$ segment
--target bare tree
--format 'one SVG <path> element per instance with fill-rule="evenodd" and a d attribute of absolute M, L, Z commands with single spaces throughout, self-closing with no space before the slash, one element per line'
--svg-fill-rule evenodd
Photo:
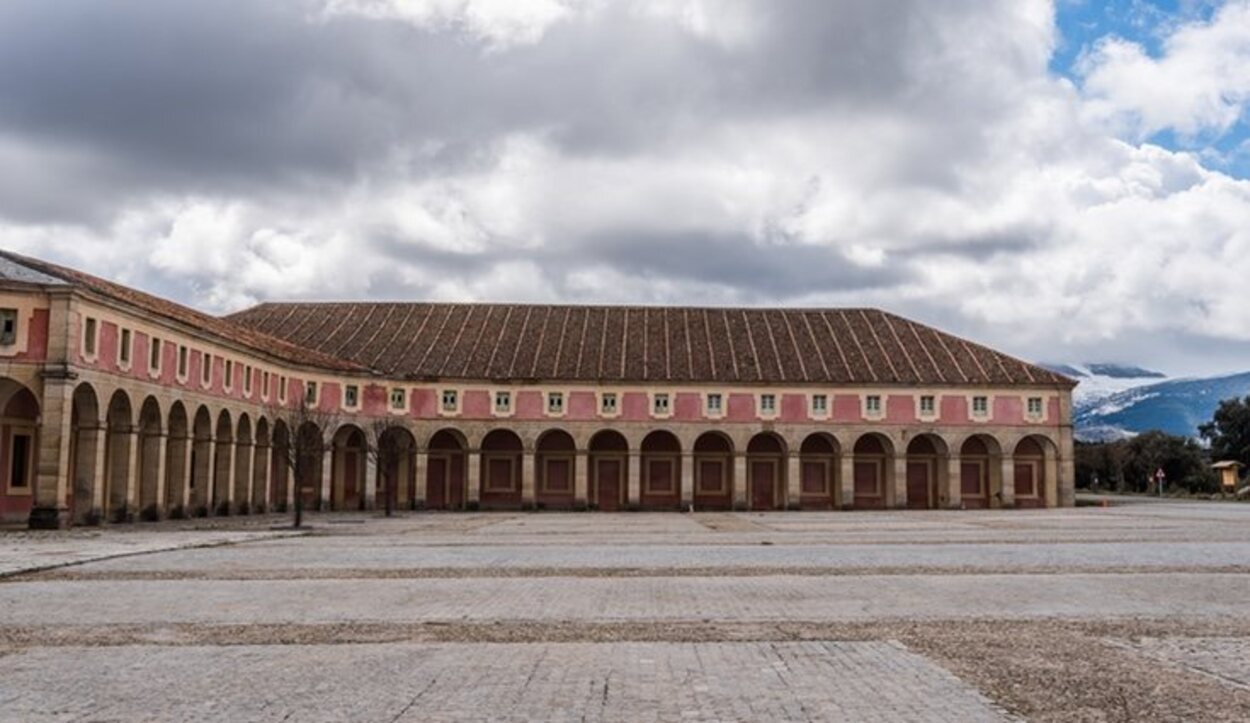
<path fill-rule="evenodd" d="M 393 513 L 395 493 L 397 489 L 398 480 L 394 479 L 398 472 L 399 464 L 407 450 L 399 434 L 394 432 L 397 428 L 389 419 L 378 418 L 371 421 L 366 434 L 367 453 L 374 463 L 378 481 L 378 493 L 384 497 L 385 516 L 390 517 Z"/>
<path fill-rule="evenodd" d="M 302 525 L 303 505 L 303 487 L 312 484 L 320 485 L 315 473 L 323 462 L 325 453 L 329 446 L 328 437 L 337 426 L 337 415 L 310 406 L 301 400 L 291 405 L 272 406 L 268 413 L 275 424 L 280 420 L 287 428 L 287 444 L 280 449 L 276 444 L 271 452 L 281 461 L 285 470 L 291 472 L 294 486 L 293 526 L 298 528 Z"/>

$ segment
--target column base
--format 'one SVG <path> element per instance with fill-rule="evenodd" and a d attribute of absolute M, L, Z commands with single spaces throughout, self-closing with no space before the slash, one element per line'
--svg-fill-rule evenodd
<path fill-rule="evenodd" d="M 63 508 L 43 506 L 32 507 L 28 520 L 28 529 L 37 530 L 65 529 L 71 527 L 71 522 L 68 508 Z"/>

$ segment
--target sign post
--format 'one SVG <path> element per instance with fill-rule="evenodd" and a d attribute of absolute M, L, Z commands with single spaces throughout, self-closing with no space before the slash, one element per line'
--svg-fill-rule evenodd
<path fill-rule="evenodd" d="M 1162 468 L 1158 468 L 1155 474 L 1155 478 L 1158 485 L 1158 497 L 1163 497 L 1164 485 L 1166 478 L 1166 474 Z"/>

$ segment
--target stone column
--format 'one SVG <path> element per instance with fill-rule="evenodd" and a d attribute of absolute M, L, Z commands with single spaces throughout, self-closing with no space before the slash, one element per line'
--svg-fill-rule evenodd
<path fill-rule="evenodd" d="M 528 449 L 523 452 L 521 460 L 521 498 L 523 506 L 533 506 L 536 500 L 536 454 Z"/>
<path fill-rule="evenodd" d="M 382 487 L 393 482 L 388 480 L 383 480 L 380 475 L 381 469 L 372 455 L 366 454 L 365 477 L 366 481 L 364 490 L 365 506 L 367 510 L 377 509 L 377 496 Z"/>
<path fill-rule="evenodd" d="M 466 452 L 467 468 L 466 473 L 467 477 L 466 482 L 466 497 L 468 502 L 473 502 L 480 503 L 481 497 L 481 457 L 480 450 L 473 449 Z"/>
<path fill-rule="evenodd" d="M 1047 504 L 1052 506 L 1071 507 L 1075 506 L 1075 476 L 1074 443 L 1072 427 L 1061 428 L 1060 435 L 1056 475 L 1047 477 Z M 1051 490 L 1053 484 L 1055 494 L 1049 494 Z"/>
<path fill-rule="evenodd" d="M 125 502 L 131 512 L 137 511 L 139 504 L 139 482 L 140 478 L 139 461 L 139 444 L 140 440 L 137 428 L 131 427 L 128 432 L 119 432 L 125 436 L 121 446 L 126 459 L 126 465 L 123 482 L 125 489 Z"/>
<path fill-rule="evenodd" d="M 951 455 L 948 460 L 948 467 L 946 497 L 946 505 L 948 509 L 957 509 L 961 508 L 961 491 L 962 465 L 961 458 L 957 455 Z"/>
<path fill-rule="evenodd" d="M 684 510 L 689 510 L 693 504 L 695 484 L 694 463 L 694 457 L 693 453 L 689 451 L 682 452 L 680 463 L 681 495 L 681 505 Z"/>
<path fill-rule="evenodd" d="M 630 450 L 628 457 L 628 473 L 627 504 L 631 506 L 636 506 L 641 504 L 642 459 L 639 450 Z"/>
<path fill-rule="evenodd" d="M 44 398 L 41 403 L 40 423 L 36 431 L 36 444 L 38 463 L 35 471 L 34 504 L 28 519 L 28 526 L 34 529 L 54 529 L 70 526 L 68 499 L 72 482 L 68 477 L 70 466 L 70 444 L 73 431 L 72 426 L 73 390 L 67 379 L 45 378 Z"/>
<path fill-rule="evenodd" d="M 234 452 L 235 458 L 235 468 L 233 484 L 232 504 L 238 509 L 246 502 L 250 506 L 252 481 L 252 466 L 254 459 L 254 451 L 252 442 L 237 442 Z"/>
<path fill-rule="evenodd" d="M 840 460 L 839 491 L 839 499 L 842 510 L 852 510 L 854 506 L 854 456 L 851 452 L 841 456 Z"/>
<path fill-rule="evenodd" d="M 426 499 L 428 468 L 428 451 L 424 450 L 418 450 L 415 454 L 415 479 L 414 498 L 418 507 L 424 508 Z"/>
<path fill-rule="evenodd" d="M 1015 463 L 1014 456 L 1005 454 L 1001 457 L 1001 471 L 1000 478 L 1001 482 L 1000 491 L 1000 505 L 1004 508 L 1015 508 Z"/>
<path fill-rule="evenodd" d="M 801 509 L 802 474 L 801 467 L 801 456 L 799 452 L 790 451 L 786 458 L 786 466 L 785 493 L 783 505 L 784 509 Z"/>
<path fill-rule="evenodd" d="M 907 505 L 907 458 L 904 453 L 903 455 L 896 455 L 893 460 L 893 483 L 892 506 L 896 509 L 904 509 Z"/>
<path fill-rule="evenodd" d="M 575 505 L 585 505 L 588 501 L 588 494 L 590 474 L 589 465 L 589 455 L 587 450 L 577 450 L 575 457 L 574 484 L 574 497 Z"/>
<path fill-rule="evenodd" d="M 163 432 L 148 436 L 144 439 L 145 451 L 143 455 L 144 464 L 143 475 L 153 474 L 155 483 L 155 494 L 153 503 L 159 513 L 163 512 L 162 503 L 166 494 L 166 461 L 168 452 L 169 436 Z M 148 445 L 154 446 L 154 451 L 148 449 Z"/>
<path fill-rule="evenodd" d="M 323 454 L 322 465 L 322 478 L 320 481 L 320 509 L 324 511 L 333 509 L 333 487 L 334 465 L 333 445 L 329 445 Z"/>
<path fill-rule="evenodd" d="M 735 452 L 733 456 L 733 508 L 738 509 L 746 509 L 747 503 L 747 458 L 745 452 Z"/>
<path fill-rule="evenodd" d="M 263 507 L 267 512 L 271 511 L 272 501 L 272 471 L 271 448 L 268 443 L 258 443 L 255 447 L 255 453 L 253 467 L 253 480 L 251 494 L 253 507 Z"/>

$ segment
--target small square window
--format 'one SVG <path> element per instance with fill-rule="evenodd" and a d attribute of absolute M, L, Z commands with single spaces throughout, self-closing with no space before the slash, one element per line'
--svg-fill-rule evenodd
<path fill-rule="evenodd" d="M 305 393 L 305 404 L 312 405 L 317 402 L 318 390 L 317 382 L 313 381 L 306 382 Z"/>
<path fill-rule="evenodd" d="M 348 408 L 356 408 L 359 403 L 359 389 L 357 385 L 345 385 L 344 390 L 343 405 Z"/>
<path fill-rule="evenodd" d="M 828 410 L 828 400 L 827 395 L 822 394 L 812 395 L 812 410 L 815 415 L 825 415 Z"/>
<path fill-rule="evenodd" d="M 458 393 L 454 390 L 444 390 L 442 393 L 442 410 L 446 412 L 455 412 L 458 407 Z"/>
<path fill-rule="evenodd" d="M 930 395 L 925 395 L 920 397 L 920 413 L 925 416 L 933 416 L 936 412 L 936 401 L 934 396 Z"/>
<path fill-rule="evenodd" d="M 707 412 L 711 415 L 717 415 L 721 413 L 723 409 L 723 396 L 719 393 L 709 393 L 706 397 Z"/>
<path fill-rule="evenodd" d="M 601 412 L 605 414 L 615 414 L 617 410 L 617 404 L 618 402 L 616 393 L 604 393 L 601 397 Z"/>
<path fill-rule="evenodd" d="M 562 392 L 550 392 L 547 396 L 547 407 L 548 413 L 555 414 L 559 414 L 563 413 L 564 407 L 564 398 Z"/>
<path fill-rule="evenodd" d="M 0 345 L 9 346 L 16 344 L 17 338 L 17 310 L 13 309 L 0 309 Z"/>
<path fill-rule="evenodd" d="M 180 345 L 178 349 L 178 353 L 177 372 L 179 377 L 185 378 L 188 374 L 189 352 L 188 348 L 186 346 Z"/>
<path fill-rule="evenodd" d="M 669 411 L 670 407 L 669 395 L 665 393 L 655 394 L 653 401 L 653 412 L 657 415 L 667 415 Z"/>
<path fill-rule="evenodd" d="M 1041 417 L 1043 413 L 1043 401 L 1041 397 L 1030 397 L 1027 402 L 1027 410 L 1030 417 Z"/>
<path fill-rule="evenodd" d="M 149 361 L 149 370 L 152 372 L 157 372 L 161 369 L 162 351 L 162 341 L 158 338 L 150 338 Z"/>
<path fill-rule="evenodd" d="M 404 388 L 392 388 L 390 395 L 390 404 L 392 409 L 401 411 L 407 408 L 406 391 Z"/>
<path fill-rule="evenodd" d="M 119 360 L 121 364 L 129 364 L 131 359 L 132 349 L 132 333 L 130 329 L 123 328 L 120 333 L 119 352 Z"/>
<path fill-rule="evenodd" d="M 972 408 L 974 416 L 986 416 L 988 413 L 988 398 L 984 396 L 975 396 L 972 401 Z"/>
<path fill-rule="evenodd" d="M 881 414 L 882 404 L 881 395 L 868 395 L 865 400 L 865 408 L 867 413 L 871 415 Z"/>
<path fill-rule="evenodd" d="M 511 395 L 509 391 L 499 391 L 495 393 L 494 402 L 494 408 L 497 413 L 507 413 L 511 412 Z"/>
<path fill-rule="evenodd" d="M 773 394 L 762 394 L 760 397 L 760 410 L 762 414 L 769 415 L 776 413 L 776 396 Z"/>
<path fill-rule="evenodd" d="M 84 352 L 88 355 L 95 355 L 97 347 L 97 338 L 98 326 L 95 318 L 89 317 L 85 319 L 84 328 L 84 337 L 83 344 Z"/>

